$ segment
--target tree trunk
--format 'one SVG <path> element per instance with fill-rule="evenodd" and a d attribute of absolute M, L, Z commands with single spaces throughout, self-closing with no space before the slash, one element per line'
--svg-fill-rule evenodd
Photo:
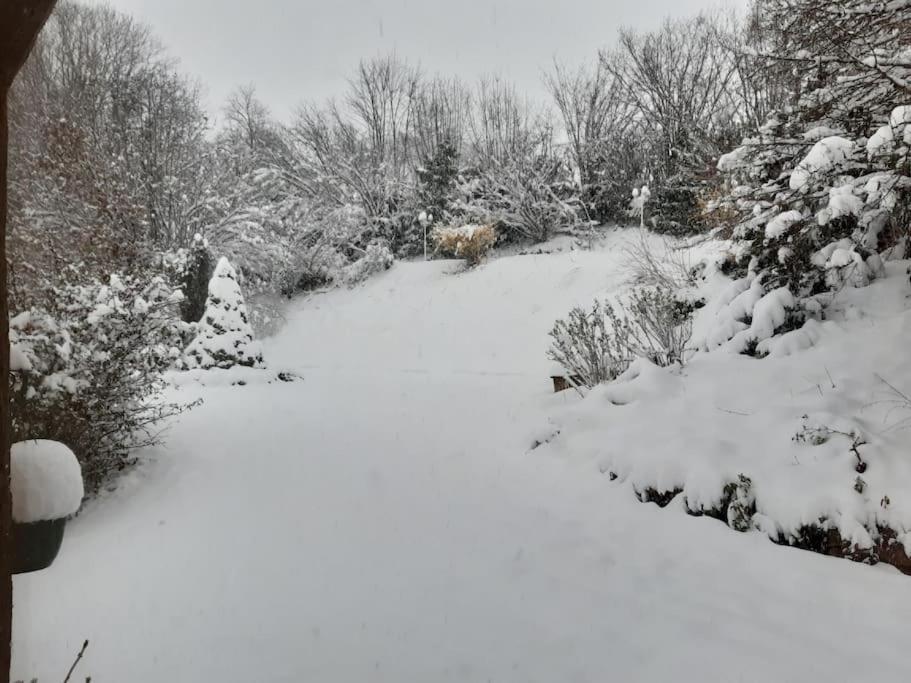
<path fill-rule="evenodd" d="M 7 120 L 7 88 L 0 84 L 0 583 L 0 663 L 0 682 L 9 682 L 11 659 L 10 645 L 12 633 L 12 556 L 11 530 L 12 524 L 11 511 L 9 448 L 10 444 L 9 361 L 9 349 L 6 256 L 7 174 L 8 125 Z"/>
<path fill-rule="evenodd" d="M 10 679 L 12 623 L 11 529 L 12 525 L 12 502 L 10 492 L 10 472 L 9 453 L 10 443 L 9 360 L 8 297 L 6 246 L 8 132 L 7 108 L 8 92 L 13 80 L 27 57 L 40 30 L 47 20 L 57 0 L 1 0 L 0 5 L 0 683 L 8 683 Z"/>

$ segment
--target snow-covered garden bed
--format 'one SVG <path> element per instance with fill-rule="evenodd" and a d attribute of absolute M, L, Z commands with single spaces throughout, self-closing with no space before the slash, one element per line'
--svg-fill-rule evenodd
<path fill-rule="evenodd" d="M 709 281 L 708 305 L 696 312 L 692 345 L 704 350 L 693 354 L 685 366 L 658 367 L 640 358 L 617 380 L 594 388 L 581 400 L 555 398 L 554 437 L 534 451 L 591 464 L 592 469 L 643 500 L 720 518 L 737 530 L 762 532 L 774 541 L 871 562 L 884 560 L 911 572 L 911 465 L 906 446 L 911 417 L 911 360 L 894 342 L 905 337 L 911 325 L 907 261 L 895 261 L 884 266 L 882 277 L 863 289 L 847 287 L 824 297 L 825 321 L 809 320 L 802 328 L 772 337 L 772 331 L 781 327 L 790 304 L 786 289 L 763 294 L 747 281 L 733 283 L 717 273 Z"/>

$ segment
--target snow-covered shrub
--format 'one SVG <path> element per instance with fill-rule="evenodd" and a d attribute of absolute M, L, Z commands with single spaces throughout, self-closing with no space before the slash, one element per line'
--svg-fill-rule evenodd
<path fill-rule="evenodd" d="M 670 290 L 659 288 L 640 288 L 632 291 L 624 303 L 616 307 L 608 302 L 595 301 L 590 312 L 578 307 L 571 310 L 567 319 L 557 321 L 550 333 L 552 343 L 547 356 L 563 367 L 567 375 L 579 379 L 584 386 L 590 387 L 614 379 L 624 372 L 636 358 L 646 358 L 660 367 L 682 362 L 692 329 L 688 304 L 679 301 Z"/>
<path fill-rule="evenodd" d="M 546 241 L 559 231 L 574 227 L 580 222 L 580 205 L 576 190 L 570 181 L 571 176 L 560 159 L 542 158 L 514 159 L 462 176 L 458 187 L 461 198 L 455 205 L 456 211 L 468 222 L 495 225 L 502 240 L 539 242 Z"/>
<path fill-rule="evenodd" d="M 646 287 L 633 290 L 624 304 L 614 323 L 615 330 L 633 356 L 646 358 L 657 365 L 666 366 L 684 362 L 686 346 L 692 334 L 692 305 L 679 299 L 673 290 L 660 287 Z"/>
<path fill-rule="evenodd" d="M 155 426 L 163 419 L 181 411 L 185 406 L 161 402 L 158 397 L 165 384 L 161 374 L 175 363 L 193 328 L 180 320 L 178 309 L 182 296 L 158 277 L 145 284 L 133 278 L 113 275 L 108 283 L 60 287 L 47 292 L 40 305 L 18 314 L 9 320 L 13 363 L 10 379 L 13 440 L 50 439 L 62 442 L 74 451 L 82 465 L 87 492 L 94 493 L 117 473 L 134 462 L 131 450 L 156 442 Z"/>
<path fill-rule="evenodd" d="M 186 349 L 184 354 L 188 368 L 228 368 L 238 365 L 250 367 L 259 367 L 263 365 L 262 351 L 259 342 L 255 340 L 235 271 L 226 257 L 219 260 L 209 284 L 205 312 L 198 326 L 197 335 Z"/>
<path fill-rule="evenodd" d="M 445 255 L 457 258 L 464 258 L 469 267 L 477 265 L 494 245 L 496 241 L 496 231 L 491 225 L 467 225 L 458 227 L 443 227 L 435 228 L 432 236 L 437 250 Z"/>
<path fill-rule="evenodd" d="M 293 241 L 293 253 L 282 273 L 279 291 L 289 297 L 300 292 L 308 292 L 346 281 L 346 269 L 354 262 L 363 258 L 371 244 L 388 243 L 388 238 L 381 236 L 377 237 L 374 233 L 386 233 L 393 228 L 381 221 L 371 221 L 361 209 L 354 205 L 348 204 L 341 207 L 318 210 L 309 215 Z"/>
<path fill-rule="evenodd" d="M 394 255 L 384 244 L 374 243 L 367 246 L 363 257 L 344 269 L 344 279 L 349 284 L 356 284 L 365 280 L 374 274 L 382 272 L 392 267 L 394 260 Z"/>
<path fill-rule="evenodd" d="M 616 378 L 628 365 L 629 359 L 624 358 L 623 351 L 616 338 L 608 328 L 605 307 L 610 305 L 597 300 L 593 304 L 590 312 L 577 306 L 569 312 L 568 317 L 557 321 L 550 333 L 553 340 L 547 355 L 564 369 L 567 376 L 589 388 Z"/>
<path fill-rule="evenodd" d="M 304 292 L 310 292 L 330 285 L 334 282 L 339 271 L 346 262 L 346 258 L 330 245 L 321 240 L 315 244 L 302 247 L 296 255 L 290 266 L 283 274 L 280 290 L 283 295 L 290 297 L 297 293 Z"/>
<path fill-rule="evenodd" d="M 863 286 L 876 277 L 875 255 L 907 231 L 905 202 L 911 194 L 911 178 L 901 172 L 878 168 L 864 155 L 860 146 L 842 137 L 828 136 L 796 151 L 785 161 L 779 155 L 783 149 L 772 144 L 775 137 L 786 134 L 779 123 L 770 122 L 760 140 L 748 141 L 736 153 L 737 162 L 722 158 L 720 166 L 742 182 L 730 192 L 728 207 L 735 207 L 740 214 L 733 234 L 742 246 L 738 274 L 763 274 L 768 288 L 787 286 L 799 299 L 846 285 Z M 778 173 L 776 179 L 769 179 L 768 173 Z"/>
<path fill-rule="evenodd" d="M 789 87 L 792 106 L 772 114 L 760 129 L 718 160 L 718 170 L 727 177 L 727 193 L 709 208 L 735 213 L 733 234 L 742 244 L 738 275 L 761 274 L 768 291 L 786 285 L 798 300 L 844 286 L 863 286 L 878 274 L 876 253 L 893 246 L 908 234 L 911 191 L 911 161 L 907 119 L 911 65 L 906 58 L 911 40 L 911 6 L 906 3 L 871 3 L 855 0 L 827 4 L 811 0 L 766 0 L 758 4 L 754 19 L 770 39 L 768 67 L 785 64 L 792 75 Z M 857 32 L 858 21 L 866 30 Z"/>

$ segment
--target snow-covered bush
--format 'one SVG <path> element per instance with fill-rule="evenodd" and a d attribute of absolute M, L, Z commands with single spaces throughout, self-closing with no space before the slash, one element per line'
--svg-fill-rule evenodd
<path fill-rule="evenodd" d="M 250 367 L 259 367 L 263 365 L 262 351 L 259 342 L 255 340 L 235 271 L 227 258 L 221 257 L 209 282 L 206 310 L 198 326 L 197 335 L 186 349 L 184 354 L 188 368 L 228 368 L 238 365 Z"/>
<path fill-rule="evenodd" d="M 559 159 L 541 157 L 525 159 L 511 159 L 463 176 L 458 187 L 461 198 L 456 204 L 457 211 L 466 221 L 496 225 L 503 239 L 536 242 L 546 241 L 559 231 L 574 227 L 580 222 L 580 204 L 565 164 Z"/>
<path fill-rule="evenodd" d="M 347 281 L 347 269 L 355 262 L 363 258 L 371 244 L 388 243 L 384 237 L 368 237 L 375 232 L 384 233 L 390 226 L 377 225 L 370 227 L 370 220 L 362 210 L 352 203 L 340 207 L 316 210 L 308 216 L 293 240 L 292 247 L 293 252 L 282 273 L 279 289 L 282 294 L 289 297 L 300 292 L 308 292 Z M 374 250 L 374 256 L 380 255 Z"/>
<path fill-rule="evenodd" d="M 335 280 L 340 269 L 344 268 L 347 261 L 344 256 L 331 246 L 320 239 L 316 244 L 305 246 L 300 249 L 289 267 L 283 273 L 280 290 L 283 295 L 289 297 L 301 292 L 310 292 L 331 285 Z"/>
<path fill-rule="evenodd" d="M 434 229 L 432 237 L 438 251 L 445 255 L 457 258 L 464 258 L 469 267 L 477 265 L 496 242 L 496 231 L 491 225 L 466 225 L 458 227 L 440 227 Z"/>
<path fill-rule="evenodd" d="M 158 277 L 145 284 L 133 278 L 113 275 L 107 283 L 62 287 L 46 292 L 41 305 L 15 315 L 10 321 L 10 335 L 13 364 L 10 378 L 13 440 L 50 439 L 62 442 L 74 451 L 82 465 L 87 492 L 96 492 L 118 472 L 134 462 L 131 450 L 156 442 L 155 426 L 163 419 L 181 411 L 185 406 L 161 402 L 158 397 L 165 384 L 161 374 L 176 362 L 194 327 L 181 322 L 178 309 L 182 296 Z"/>
<path fill-rule="evenodd" d="M 657 287 L 646 287 L 633 290 L 621 308 L 613 323 L 615 331 L 632 356 L 646 358 L 657 365 L 666 366 L 684 362 L 686 347 L 692 333 L 692 305 L 679 299 L 673 290 Z"/>
<path fill-rule="evenodd" d="M 616 378 L 628 366 L 630 359 L 625 357 L 625 352 L 608 326 L 605 307 L 609 305 L 596 300 L 590 312 L 578 307 L 571 310 L 567 318 L 556 321 L 550 335 L 553 341 L 547 356 L 565 370 L 567 376 L 589 388 Z"/>
<path fill-rule="evenodd" d="M 748 141 L 733 153 L 736 159 L 722 158 L 719 166 L 741 182 L 730 192 L 729 201 L 740 213 L 733 236 L 741 242 L 740 273 L 763 273 L 769 288 L 788 286 L 797 297 L 811 296 L 843 285 L 864 286 L 875 276 L 877 268 L 869 263 L 879 251 L 891 246 L 908 231 L 906 202 L 911 194 L 911 179 L 900 165 L 890 169 L 867 157 L 861 146 L 844 137 L 828 136 L 808 146 L 794 145 L 789 159 L 780 158 L 782 149 L 771 144 L 775 136 L 784 134 L 780 123 L 770 122 L 759 141 Z M 778 174 L 773 180 L 768 173 Z"/>
<path fill-rule="evenodd" d="M 374 274 L 382 272 L 392 267 L 394 260 L 394 255 L 384 244 L 374 243 L 367 246 L 363 257 L 344 269 L 344 279 L 349 284 L 356 284 L 365 280 Z"/>
<path fill-rule="evenodd" d="M 568 375 L 589 388 L 614 379 L 625 372 L 635 358 L 646 358 L 657 365 L 666 366 L 684 361 L 684 355 L 692 330 L 689 306 L 678 300 L 670 290 L 659 288 L 640 288 L 632 291 L 624 303 L 616 307 L 609 302 L 595 301 L 590 312 L 578 307 L 571 310 L 567 319 L 558 320 L 551 331 L 552 344 L 547 356 L 559 364 Z"/>
<path fill-rule="evenodd" d="M 738 275 L 761 275 L 767 291 L 786 286 L 798 300 L 844 286 L 863 286 L 877 275 L 877 253 L 895 244 L 908 234 L 911 191 L 911 161 L 906 131 L 911 65 L 907 59 L 911 35 L 911 7 L 905 3 L 868 3 L 858 0 L 827 4 L 811 0 L 765 0 L 757 5 L 755 19 L 775 45 L 766 58 L 770 65 L 783 61 L 794 74 L 791 97 L 795 105 L 772 115 L 760 130 L 718 161 L 718 168 L 727 178 L 727 193 L 707 209 L 735 213 L 733 236 L 741 242 Z M 858 21 L 866 28 L 858 34 Z"/>

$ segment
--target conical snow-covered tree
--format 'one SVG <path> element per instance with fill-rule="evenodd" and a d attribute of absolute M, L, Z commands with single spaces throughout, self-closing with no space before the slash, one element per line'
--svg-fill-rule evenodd
<path fill-rule="evenodd" d="M 209 283 L 205 314 L 200 322 L 198 335 L 185 351 L 188 366 L 192 368 L 228 368 L 238 365 L 258 368 L 263 365 L 261 346 L 254 338 L 236 273 L 227 258 L 221 257 Z"/>

